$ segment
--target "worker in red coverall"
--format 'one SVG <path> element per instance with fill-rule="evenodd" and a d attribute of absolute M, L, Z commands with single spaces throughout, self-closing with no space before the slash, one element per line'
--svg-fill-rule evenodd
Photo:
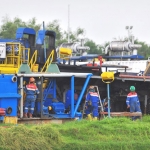
<path fill-rule="evenodd" d="M 35 80 L 32 76 L 29 80 L 29 84 L 26 85 L 25 90 L 26 96 L 24 108 L 24 118 L 27 118 L 28 117 L 27 114 L 29 114 L 29 119 L 30 117 L 31 119 L 34 111 L 34 110 L 36 98 L 37 96 L 35 95 L 39 94 L 39 91 L 35 83 Z M 29 109 L 30 107 L 30 111 Z"/>
<path fill-rule="evenodd" d="M 131 114 L 133 112 L 141 112 L 139 99 L 137 93 L 135 91 L 135 87 L 133 86 L 130 87 L 130 92 L 127 96 L 126 102 L 127 106 L 127 108 L 131 108 L 130 109 Z M 135 120 L 139 118 L 139 116 L 134 116 L 133 115 L 132 120 Z"/>

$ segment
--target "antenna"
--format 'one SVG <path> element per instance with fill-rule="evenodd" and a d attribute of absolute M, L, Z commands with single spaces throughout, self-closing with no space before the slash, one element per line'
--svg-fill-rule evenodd
<path fill-rule="evenodd" d="M 70 43 L 70 5 L 68 5 L 68 43 Z"/>
<path fill-rule="evenodd" d="M 129 42 L 131 37 L 132 39 L 131 29 L 132 31 L 133 26 L 126 26 L 126 30 L 128 31 L 128 40 Z"/>

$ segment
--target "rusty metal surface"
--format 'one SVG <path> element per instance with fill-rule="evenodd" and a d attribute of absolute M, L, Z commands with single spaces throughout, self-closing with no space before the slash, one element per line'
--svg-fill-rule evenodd
<path fill-rule="evenodd" d="M 59 119 L 45 118 L 18 118 L 18 124 L 43 124 L 50 123 L 61 124 L 69 121 L 73 121 L 75 119 Z"/>

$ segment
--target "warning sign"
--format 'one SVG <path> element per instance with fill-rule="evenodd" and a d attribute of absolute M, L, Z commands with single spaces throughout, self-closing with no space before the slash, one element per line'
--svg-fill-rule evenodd
<path fill-rule="evenodd" d="M 6 43 L 0 43 L 0 58 L 6 58 Z"/>

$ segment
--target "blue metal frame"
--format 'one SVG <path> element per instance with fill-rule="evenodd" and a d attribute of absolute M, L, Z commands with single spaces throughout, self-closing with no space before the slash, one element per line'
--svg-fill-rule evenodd
<path fill-rule="evenodd" d="M 24 38 L 23 37 L 24 34 L 32 35 L 36 35 L 36 33 L 34 29 L 33 28 L 29 28 L 21 27 L 17 29 L 16 34 L 16 39 Z"/>
<path fill-rule="evenodd" d="M 79 117 L 81 119 L 82 114 L 77 112 L 79 106 L 81 101 L 86 89 L 90 79 L 93 74 L 89 73 L 91 74 L 88 74 L 86 80 L 84 84 L 81 92 L 77 101 L 77 103 L 75 107 L 74 106 L 74 78 L 76 77 L 72 76 L 71 77 L 71 109 L 69 114 L 62 113 L 58 114 L 51 114 L 49 115 L 55 118 L 72 118 Z M 54 85 L 56 86 L 56 82 Z M 56 87 L 53 88 L 56 89 Z M 54 91 L 56 91 L 55 89 Z M 54 94 L 55 96 L 55 93 Z"/>
<path fill-rule="evenodd" d="M 71 115 L 70 113 L 72 119 L 73 117 L 74 119 L 74 76 L 72 76 L 71 79 Z"/>
<path fill-rule="evenodd" d="M 88 76 L 87 74 L 87 77 L 81 92 L 78 99 L 74 112 L 74 117 L 76 113 L 80 104 L 81 100 L 86 89 L 89 81 L 91 77 L 93 74 L 89 74 Z"/>

